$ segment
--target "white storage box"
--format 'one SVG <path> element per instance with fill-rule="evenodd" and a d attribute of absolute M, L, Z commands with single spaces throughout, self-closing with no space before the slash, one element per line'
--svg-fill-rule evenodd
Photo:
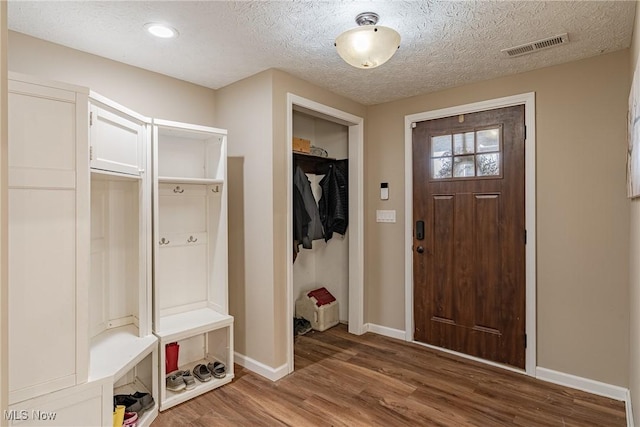
<path fill-rule="evenodd" d="M 319 331 L 323 331 L 339 323 L 339 317 L 338 302 L 328 290 L 324 287 L 309 292 L 296 301 L 296 317 L 300 317 L 304 318 L 310 322 L 313 329 Z"/>

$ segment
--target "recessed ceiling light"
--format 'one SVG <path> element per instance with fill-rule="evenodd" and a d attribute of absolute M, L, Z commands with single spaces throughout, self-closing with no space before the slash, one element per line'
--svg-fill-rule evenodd
<path fill-rule="evenodd" d="M 151 34 L 157 37 L 162 38 L 173 38 L 178 36 L 178 31 L 174 28 L 165 24 L 157 23 L 145 23 L 145 29 Z"/>

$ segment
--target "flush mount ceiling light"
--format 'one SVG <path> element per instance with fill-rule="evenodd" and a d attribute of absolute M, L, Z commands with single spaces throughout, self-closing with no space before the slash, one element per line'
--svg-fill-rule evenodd
<path fill-rule="evenodd" d="M 148 23 L 143 27 L 151 34 L 157 37 L 162 38 L 174 38 L 178 36 L 178 31 L 174 28 L 165 24 L 157 23 Z"/>
<path fill-rule="evenodd" d="M 336 38 L 335 45 L 338 53 L 345 62 L 355 67 L 363 69 L 368 69 L 377 67 L 385 63 L 392 57 L 399 47 L 400 43 L 400 35 L 394 30 L 390 28 L 376 25 L 380 16 L 372 12 L 360 13 L 356 18 L 356 22 L 359 26 L 341 34 Z"/>

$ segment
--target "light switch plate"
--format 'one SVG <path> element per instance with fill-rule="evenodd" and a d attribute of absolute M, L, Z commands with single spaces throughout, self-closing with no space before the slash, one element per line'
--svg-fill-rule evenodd
<path fill-rule="evenodd" d="M 376 222 L 391 223 L 395 223 L 396 221 L 396 210 L 376 210 Z"/>

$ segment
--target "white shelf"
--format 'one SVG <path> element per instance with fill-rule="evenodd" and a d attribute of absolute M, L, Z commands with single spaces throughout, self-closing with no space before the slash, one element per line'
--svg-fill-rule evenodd
<path fill-rule="evenodd" d="M 93 178 L 97 179 L 108 180 L 138 181 L 142 180 L 142 175 L 135 175 L 118 172 L 106 170 L 91 168 L 90 170 Z"/>
<path fill-rule="evenodd" d="M 169 183 L 192 184 L 216 185 L 220 185 L 224 184 L 224 180 L 220 179 L 198 178 L 180 177 L 158 176 L 158 183 Z"/>
<path fill-rule="evenodd" d="M 131 395 L 137 392 L 149 393 L 152 394 L 141 382 L 136 380 L 132 383 L 121 386 L 114 389 L 114 396 L 120 394 Z M 159 406 L 157 401 L 155 400 L 153 408 L 150 409 L 143 412 L 141 417 L 138 420 L 137 427 L 145 427 L 150 426 L 153 421 L 157 416 L 159 411 Z"/>
<path fill-rule="evenodd" d="M 130 370 L 154 350 L 157 344 L 157 339 L 154 335 L 150 335 L 143 337 L 138 337 L 138 329 L 132 325 L 128 325 L 122 327 L 110 329 L 103 332 L 92 339 L 90 344 L 89 381 L 99 380 L 110 376 L 115 381 Z"/>
<path fill-rule="evenodd" d="M 160 318 L 159 324 L 155 333 L 159 337 L 161 342 L 171 342 L 190 337 L 202 333 L 228 326 L 233 324 L 233 316 L 221 314 L 209 308 L 203 308 L 176 314 L 165 316 Z"/>
<path fill-rule="evenodd" d="M 167 389 L 166 392 L 166 397 L 160 404 L 160 410 L 163 411 L 173 406 L 177 405 L 204 393 L 231 382 L 234 377 L 234 373 L 229 370 L 229 366 L 227 366 L 228 373 L 224 378 L 218 379 L 212 377 L 212 379 L 206 382 L 201 382 L 194 376 L 196 387 L 190 390 L 185 390 L 174 392 Z M 205 364 L 212 362 L 212 360 L 202 359 L 179 367 L 180 370 L 187 370 L 192 371 L 195 366 L 199 364 Z M 165 377 L 160 380 L 165 382 Z"/>

